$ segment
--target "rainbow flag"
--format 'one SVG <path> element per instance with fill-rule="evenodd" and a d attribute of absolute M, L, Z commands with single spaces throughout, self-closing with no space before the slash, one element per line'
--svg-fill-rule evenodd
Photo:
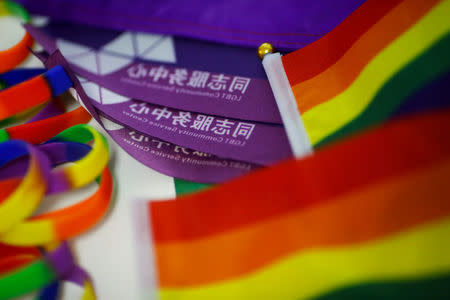
<path fill-rule="evenodd" d="M 450 42 L 449 1 L 429 0 L 368 0 L 331 32 L 319 40 L 295 52 L 282 56 L 278 53 L 266 55 L 263 62 L 281 113 L 293 152 L 298 158 L 312 152 L 316 148 L 375 125 L 397 117 L 426 110 L 447 106 L 450 98 Z M 200 189 L 195 184 L 190 187 L 188 183 L 175 181 L 176 189 L 182 192 Z"/>
<path fill-rule="evenodd" d="M 331 32 L 316 42 L 292 53 L 282 56 L 278 52 L 264 56 L 263 63 L 270 82 L 293 150 L 297 157 L 302 156 L 316 148 L 340 138 L 388 120 L 402 114 L 435 105 L 449 95 L 448 88 L 440 89 L 448 80 L 450 69 L 450 1 L 424 0 L 368 0 Z M 430 92 L 443 94 L 432 101 L 418 103 L 413 95 L 422 92 L 430 86 L 434 86 Z"/>
<path fill-rule="evenodd" d="M 312 44 L 288 55 L 267 54 L 263 61 L 293 149 L 298 158 L 255 172 L 237 180 L 178 198 L 174 201 L 149 202 L 148 210 L 157 274 L 158 295 L 161 300 L 241 299 L 450 299 L 450 139 L 450 35 L 450 1 L 396 0 L 368 0 L 329 34 Z M 313 150 L 315 155 L 304 156 Z"/>
<path fill-rule="evenodd" d="M 336 144 L 303 159 L 291 160 L 277 166 L 258 171 L 238 180 L 170 201 L 150 202 L 148 208 L 151 222 L 160 299 L 348 299 L 450 299 L 450 186 L 447 181 L 450 176 L 450 109 L 419 115 L 396 121 Z"/>

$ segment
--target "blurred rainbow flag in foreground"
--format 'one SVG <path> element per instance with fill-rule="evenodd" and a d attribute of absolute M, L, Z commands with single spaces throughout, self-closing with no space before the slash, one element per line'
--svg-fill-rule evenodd
<path fill-rule="evenodd" d="M 263 61 L 285 124 L 292 147 L 298 158 L 315 150 L 314 155 L 296 159 L 254 173 L 226 184 L 181 197 L 174 201 L 150 202 L 148 208 L 155 250 L 159 296 L 162 300 L 242 299 L 450 299 L 450 120 L 450 35 L 450 1 L 396 0 L 369 0 L 326 36 L 314 43 L 288 55 L 267 54 Z M 338 141 L 332 145 L 321 147 L 332 141 Z"/>
<path fill-rule="evenodd" d="M 442 110 L 397 121 L 319 151 L 314 155 L 298 160 L 291 160 L 279 165 L 256 172 L 235 181 L 170 201 L 150 202 L 147 207 L 151 222 L 160 299 L 407 299 L 450 299 L 450 186 L 447 181 L 450 176 L 450 110 Z"/>

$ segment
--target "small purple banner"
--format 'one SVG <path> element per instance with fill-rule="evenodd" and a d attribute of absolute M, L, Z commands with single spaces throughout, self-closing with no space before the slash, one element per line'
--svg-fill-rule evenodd
<path fill-rule="evenodd" d="M 114 121 L 149 135 L 154 136 L 175 144 L 210 153 L 221 157 L 245 161 L 263 165 L 269 165 L 292 156 L 286 134 L 283 127 L 279 125 L 250 122 L 245 122 L 241 120 L 218 117 L 170 109 L 166 107 L 162 107 L 135 100 L 114 104 L 102 104 L 89 98 L 95 107 Z"/>
<path fill-rule="evenodd" d="M 169 36 L 95 29 L 85 26 L 70 25 L 58 23 L 39 28 L 26 25 L 27 29 L 49 54 L 58 49 L 66 59 L 77 74 L 110 90 L 125 97 L 172 108 L 205 114 L 249 121 L 282 124 L 281 118 L 269 84 L 259 59 L 253 49 L 242 48 L 183 39 Z"/>
<path fill-rule="evenodd" d="M 124 126 L 113 121 L 104 116 L 93 106 L 75 74 L 70 71 L 70 66 L 58 50 L 49 56 L 43 52 L 36 55 L 42 60 L 48 68 L 58 65 L 62 65 L 65 69 L 74 84 L 74 89 L 70 89 L 72 93 L 102 127 L 108 132 L 115 142 L 133 157 L 145 165 L 166 175 L 196 182 L 213 183 L 218 183 L 235 178 L 260 167 L 259 165 L 233 160 L 220 158 L 210 154 L 185 148 L 142 133 L 134 129 Z"/>

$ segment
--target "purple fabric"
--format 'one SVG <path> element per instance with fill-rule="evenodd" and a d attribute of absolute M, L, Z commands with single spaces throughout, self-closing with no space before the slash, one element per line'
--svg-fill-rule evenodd
<path fill-rule="evenodd" d="M 81 286 L 83 286 L 86 281 L 89 280 L 89 276 L 83 269 L 76 265 L 68 243 L 64 240 L 59 247 L 52 251 L 45 254 L 45 258 L 50 264 L 54 270 L 59 280 L 69 281 Z"/>
<path fill-rule="evenodd" d="M 216 155 L 220 157 L 238 160 L 263 165 L 270 165 L 293 156 L 283 126 L 274 124 L 247 122 L 234 119 L 221 118 L 209 116 L 213 121 L 207 130 L 192 129 L 192 124 L 199 118 L 205 119 L 205 116 L 194 113 L 188 113 L 191 121 L 182 126 L 178 123 L 174 123 L 171 117 L 166 118 L 162 117 L 158 120 L 158 114 L 154 116 L 153 112 L 161 112 L 161 107 L 133 100 L 117 104 L 103 105 L 95 101 L 91 101 L 98 109 L 118 123 L 134 129 L 147 135 L 155 137 L 174 144 Z M 230 128 L 221 130 L 215 127 L 220 122 L 227 122 Z M 175 116 L 179 116 L 180 111 L 165 109 L 165 113 Z M 248 129 L 242 136 L 237 134 L 241 128 Z"/>
<path fill-rule="evenodd" d="M 250 83 L 244 92 L 216 92 L 207 88 L 197 88 L 181 87 L 163 82 L 153 82 L 151 78 L 139 76 L 140 70 L 152 68 L 151 64 L 134 62 L 108 75 L 98 75 L 72 64 L 71 69 L 102 87 L 107 87 L 122 95 L 141 99 L 146 102 L 122 99 L 118 104 L 103 96 L 103 92 L 98 93 L 98 88 L 92 89 L 92 83 L 82 80 L 82 85 L 88 87 L 93 96 L 88 99 L 94 106 L 116 122 L 136 130 L 144 134 L 181 146 L 213 154 L 225 158 L 263 165 L 269 165 L 293 156 L 283 127 L 279 125 L 239 120 L 263 120 L 273 122 L 281 122 L 267 79 L 249 78 Z M 55 51 L 57 43 L 44 33 L 49 32 L 65 39 L 79 43 L 92 49 L 94 46 L 101 47 L 118 37 L 105 31 L 98 30 L 93 33 L 86 28 L 78 32 L 77 26 L 72 26 L 72 31 L 68 29 L 60 30 L 58 26 L 47 26 L 45 30 L 28 27 L 27 28 L 38 41 L 49 51 Z M 208 117 L 213 119 L 211 126 L 199 129 L 192 126 L 200 116 L 197 111 L 211 115 L 225 116 L 224 118 Z M 201 53 L 200 58 L 181 58 L 194 48 L 202 49 L 192 44 L 189 48 L 176 48 L 178 68 L 180 61 L 201 61 L 206 56 Z M 173 117 L 185 112 L 190 111 L 190 121 L 185 125 L 175 125 Z M 223 122 L 225 119 L 231 127 L 225 133 L 212 130 L 218 122 Z M 162 108 L 152 103 L 184 110 L 168 109 L 167 118 L 155 115 Z M 250 136 L 237 135 L 243 125 L 252 128 Z M 241 57 L 232 55 L 237 62 L 232 65 L 243 66 Z M 221 64 L 228 65 L 231 63 L 215 62 L 210 66 L 218 70 Z M 85 36 L 97 36 L 102 41 L 95 43 Z M 220 97 L 191 94 L 189 92 L 200 92 L 219 96 Z M 225 57 L 229 57 L 228 49 L 220 49 Z M 164 66 L 172 73 L 176 68 L 172 66 Z M 252 58 L 257 59 L 253 52 Z M 71 55 L 68 55 L 69 64 Z M 86 31 L 92 34 L 86 35 Z"/>
<path fill-rule="evenodd" d="M 86 271 L 77 265 L 75 263 L 74 259 L 67 241 L 63 241 L 59 247 L 45 254 L 45 259 L 51 266 L 55 272 L 58 280 L 68 281 L 76 284 L 82 287 L 84 286 L 85 282 L 90 280 L 88 275 Z"/>
<path fill-rule="evenodd" d="M 106 130 L 116 143 L 137 160 L 155 170 L 170 176 L 196 182 L 213 183 L 223 182 L 242 175 L 258 168 L 258 165 L 245 162 L 222 158 L 205 153 L 184 148 L 179 150 L 178 146 L 136 131 L 128 127 L 124 127 L 118 130 Z"/>
<path fill-rule="evenodd" d="M 82 287 L 85 283 L 85 282 L 89 280 L 89 276 L 85 270 L 80 267 L 76 265 L 75 265 L 71 272 L 67 275 L 60 279 L 67 281 L 69 281 L 78 285 Z"/>
<path fill-rule="evenodd" d="M 229 0 L 214 1 L 200 0 L 192 0 L 188 2 L 177 0 L 156 1 L 140 0 L 127 1 L 123 0 L 43 0 L 39 1 L 31 0 L 19 0 L 30 12 L 50 16 L 56 19 L 122 30 L 132 30 L 164 33 L 195 38 L 224 43 L 254 47 L 264 42 L 270 42 L 280 49 L 297 49 L 316 40 L 331 30 L 363 3 L 365 0 L 287 0 L 283 1 Z"/>
<path fill-rule="evenodd" d="M 265 79 L 266 75 L 259 58 L 256 54 L 255 49 L 226 45 L 178 37 L 174 37 L 173 41 L 176 52 L 176 62 L 177 66 L 197 70 L 207 70 L 212 72 L 234 74 L 256 78 L 261 78 Z M 42 27 L 36 28 L 29 25 L 24 26 L 29 30 L 39 31 L 45 33 L 38 37 L 40 42 L 49 54 L 57 49 L 53 41 L 57 38 L 64 39 L 77 44 L 88 46 L 96 50 L 98 50 L 121 35 L 123 31 L 114 30 L 64 22 L 58 22 L 53 20 Z M 35 31 L 30 31 L 34 35 Z"/>
<path fill-rule="evenodd" d="M 147 73 L 154 68 L 162 67 L 172 73 L 178 68 L 154 63 L 141 63 L 135 62 L 119 71 L 103 76 L 95 75 L 75 65 L 71 65 L 72 69 L 77 73 L 96 83 L 121 95 L 154 104 L 171 107 L 177 109 L 191 111 L 205 114 L 266 123 L 282 124 L 281 118 L 269 84 L 266 79 L 248 78 L 249 82 L 245 92 L 236 91 L 230 92 L 226 91 L 214 91 L 206 87 L 196 88 L 179 87 L 167 84 L 167 81 L 161 80 L 157 82 L 146 76 L 134 78 L 130 74 L 139 68 Z M 228 83 L 237 76 L 224 73 L 211 73 L 210 77 L 222 75 L 229 78 Z M 187 73 L 192 74 L 196 69 L 189 69 Z M 239 64 L 240 60 L 235 63 Z"/>
<path fill-rule="evenodd" d="M 60 246 L 54 250 L 46 254 L 45 257 L 46 261 L 48 261 L 53 268 L 58 278 L 64 278 L 70 275 L 75 266 L 74 260 L 71 252 L 67 242 L 62 242 Z"/>

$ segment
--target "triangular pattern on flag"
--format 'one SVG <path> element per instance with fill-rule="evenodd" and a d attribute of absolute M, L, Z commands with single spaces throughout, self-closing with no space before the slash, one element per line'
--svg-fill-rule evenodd
<path fill-rule="evenodd" d="M 67 60 L 72 64 L 78 67 L 86 70 L 92 73 L 97 74 L 98 74 L 99 71 L 98 66 L 97 55 L 94 51 L 90 51 L 92 52 L 84 53 L 81 55 L 69 57 L 67 57 Z M 61 53 L 63 53 L 62 50 Z"/>
<path fill-rule="evenodd" d="M 140 58 L 148 60 L 161 62 L 172 63 L 176 63 L 176 57 L 174 43 L 173 38 L 167 35 L 166 37 L 148 50 L 139 55 Z"/>
<path fill-rule="evenodd" d="M 56 44 L 57 48 L 68 58 L 72 56 L 77 56 L 85 54 L 92 51 L 93 49 L 70 41 L 62 39 L 57 39 Z"/>
<path fill-rule="evenodd" d="M 102 47 L 101 50 L 109 52 L 114 53 L 120 54 L 126 56 L 134 56 L 135 51 L 133 41 L 133 37 L 134 39 L 133 33 L 129 32 L 124 32 L 118 37 Z"/>
<path fill-rule="evenodd" d="M 124 96 L 116 93 L 110 90 L 103 87 L 102 88 L 101 86 L 100 91 L 102 98 L 102 104 L 115 104 L 129 101 L 131 99 L 129 98 Z"/>
<path fill-rule="evenodd" d="M 136 51 L 135 56 L 138 56 L 143 54 L 156 44 L 156 43 L 160 41 L 165 37 L 162 35 L 153 34 L 145 33 L 135 33 L 134 35 L 136 46 Z"/>
<path fill-rule="evenodd" d="M 98 74 L 102 75 L 106 75 L 114 72 L 121 69 L 126 66 L 132 63 L 132 58 L 125 57 L 119 56 L 105 52 L 106 51 L 98 51 L 100 52 L 96 53 L 97 57 L 98 67 Z"/>
<path fill-rule="evenodd" d="M 97 84 L 93 82 L 87 81 L 80 81 L 82 87 L 87 96 L 96 101 L 99 103 L 102 103 L 101 95 L 100 90 L 100 86 Z"/>

